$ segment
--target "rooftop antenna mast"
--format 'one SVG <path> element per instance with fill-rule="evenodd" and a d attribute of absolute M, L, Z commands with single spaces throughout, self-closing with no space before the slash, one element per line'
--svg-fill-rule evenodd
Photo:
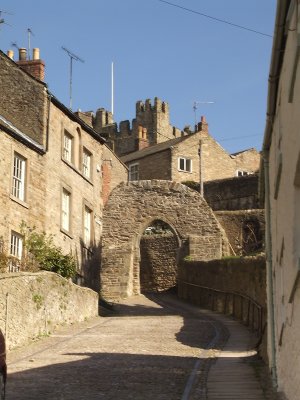
<path fill-rule="evenodd" d="M 62 46 L 62 49 L 67 53 L 70 58 L 70 76 L 69 91 L 70 103 L 69 107 L 71 111 L 72 109 L 72 78 L 73 60 L 82 62 L 83 64 L 84 62 L 85 61 L 66 48 Z"/>
<path fill-rule="evenodd" d="M 17 42 L 11 42 L 11 46 L 14 47 L 19 50 L 19 45 L 18 47 Z"/>
<path fill-rule="evenodd" d="M 2 13 L 4 14 L 13 15 L 12 13 L 2 10 L 0 10 L 0 27 L 2 23 L 3 24 L 10 26 L 11 26 L 10 24 L 6 23 L 5 19 L 1 17 Z"/>
<path fill-rule="evenodd" d="M 31 35 L 34 36 L 35 36 L 31 29 L 29 28 L 27 29 L 28 37 L 28 58 L 30 61 L 31 45 Z"/>
<path fill-rule="evenodd" d="M 199 158 L 199 191 L 202 196 L 204 196 L 204 176 L 205 170 L 204 172 L 203 153 L 203 140 L 201 136 L 200 135 L 199 142 L 198 152 Z M 194 113 L 195 119 L 195 133 L 197 130 L 197 114 L 196 116 L 197 109 L 199 104 L 214 104 L 214 101 L 194 101 L 193 106 Z"/>
<path fill-rule="evenodd" d="M 111 66 L 111 112 L 113 116 L 114 113 L 114 64 L 112 61 Z"/>
<path fill-rule="evenodd" d="M 213 104 L 216 102 L 212 101 L 194 101 L 193 106 L 194 113 L 195 123 L 195 127 L 197 124 L 197 114 L 196 116 L 197 112 L 195 111 L 197 111 L 199 103 L 200 104 Z"/>

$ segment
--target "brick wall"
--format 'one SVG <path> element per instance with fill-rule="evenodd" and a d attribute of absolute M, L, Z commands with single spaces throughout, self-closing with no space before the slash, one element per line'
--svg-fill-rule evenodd
<path fill-rule="evenodd" d="M 145 235 L 141 238 L 140 247 L 141 258 L 140 269 L 141 292 L 155 292 L 164 291 L 177 285 L 177 264 L 176 260 L 178 245 L 177 238 L 171 234 L 169 235 L 151 235 L 147 236 Z"/>
<path fill-rule="evenodd" d="M 117 185 L 128 180 L 128 171 L 125 165 L 121 162 L 113 151 L 105 144 L 103 147 L 102 171 L 103 177 L 103 183 L 102 194 L 103 204 L 107 204 L 106 203 L 111 192 Z"/>

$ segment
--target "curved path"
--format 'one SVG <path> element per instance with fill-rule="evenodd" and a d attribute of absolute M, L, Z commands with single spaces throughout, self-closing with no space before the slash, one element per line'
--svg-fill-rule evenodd
<path fill-rule="evenodd" d="M 59 330 L 51 336 L 9 353 L 8 362 L 9 375 L 7 390 L 7 400 L 42 399 L 56 400 L 102 399 L 125 400 L 129 399 L 148 400 L 241 399 L 271 399 L 270 394 L 265 395 L 255 374 L 259 361 L 252 350 L 254 342 L 248 330 L 230 319 L 213 313 L 207 312 L 181 302 L 171 295 L 141 296 L 133 297 L 117 305 L 113 314 Z"/>

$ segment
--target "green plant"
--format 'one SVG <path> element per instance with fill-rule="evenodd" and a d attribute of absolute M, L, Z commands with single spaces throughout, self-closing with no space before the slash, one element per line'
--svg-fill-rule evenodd
<path fill-rule="evenodd" d="M 35 231 L 35 228 L 30 228 L 24 223 L 21 224 L 21 232 L 24 237 L 24 256 L 22 261 L 23 269 L 31 271 L 36 271 L 40 269 L 55 272 L 66 278 L 70 278 L 74 276 L 76 272 L 76 261 L 72 254 L 63 254 L 62 249 L 53 243 L 53 236 L 45 233 L 39 233 Z"/>
<path fill-rule="evenodd" d="M 34 294 L 32 298 L 34 302 L 36 305 L 37 310 L 38 310 L 42 307 L 43 303 L 44 300 L 42 295 L 38 294 Z"/>
<path fill-rule="evenodd" d="M 184 181 L 181 183 L 198 192 L 199 192 L 199 182 L 191 181 Z"/>

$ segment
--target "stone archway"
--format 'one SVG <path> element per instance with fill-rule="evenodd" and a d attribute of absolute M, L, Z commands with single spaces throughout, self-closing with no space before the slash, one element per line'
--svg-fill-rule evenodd
<path fill-rule="evenodd" d="M 113 190 L 104 209 L 103 218 L 102 258 L 100 277 L 101 297 L 108 300 L 114 300 L 140 293 L 139 265 L 140 257 L 139 245 L 141 236 L 151 221 L 158 219 L 165 221 L 174 231 L 180 243 L 179 258 L 188 256 L 192 259 L 208 260 L 222 257 L 222 230 L 211 209 L 199 193 L 182 184 L 169 181 L 151 180 L 153 181 L 141 181 L 122 183 Z"/>

